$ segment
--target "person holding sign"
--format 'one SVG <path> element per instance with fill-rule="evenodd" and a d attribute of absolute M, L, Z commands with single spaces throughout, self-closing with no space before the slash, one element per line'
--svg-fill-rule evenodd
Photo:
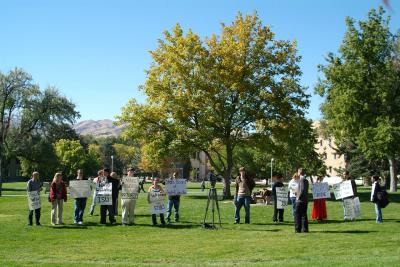
<path fill-rule="evenodd" d="M 169 195 L 168 198 L 169 202 L 168 200 L 167 220 L 167 223 L 170 223 L 170 219 L 172 208 L 173 206 L 175 211 L 174 216 L 175 222 L 178 222 L 179 220 L 179 215 L 180 199 L 180 195 Z M 176 182 L 176 172 L 174 172 L 171 179 L 174 182 Z"/>
<path fill-rule="evenodd" d="M 275 177 L 272 177 L 276 180 L 272 187 L 272 195 L 274 202 L 274 207 L 273 222 L 278 222 L 278 216 L 279 218 L 279 222 L 283 222 L 284 213 L 284 209 L 282 208 L 277 209 L 277 204 L 278 200 L 277 195 L 277 188 L 282 188 L 284 187 L 283 180 L 283 175 L 279 173 L 280 174 L 275 174 Z M 286 200 L 287 198 L 287 191 L 286 193 Z"/>
<path fill-rule="evenodd" d="M 63 208 L 63 202 L 67 202 L 67 192 L 65 184 L 62 180 L 62 174 L 57 172 L 54 176 L 53 180 L 50 187 L 49 200 L 52 204 L 51 217 L 51 223 L 52 225 L 59 224 L 63 224 L 62 216 Z M 58 221 L 56 221 L 56 216 L 58 219 Z"/>
<path fill-rule="evenodd" d="M 94 212 L 94 209 L 96 205 L 96 201 L 97 189 L 98 185 L 102 182 L 103 172 L 103 170 L 100 170 L 97 172 L 98 176 L 92 180 L 95 186 L 95 189 L 93 194 L 93 198 L 89 213 L 90 216 L 93 216 Z"/>
<path fill-rule="evenodd" d="M 382 223 L 382 215 L 381 204 L 378 197 L 378 193 L 382 191 L 382 189 L 379 182 L 379 176 L 375 175 L 374 175 L 372 179 L 373 183 L 371 193 L 371 203 L 372 201 L 375 205 L 376 219 L 376 223 Z"/>
<path fill-rule="evenodd" d="M 349 216 L 347 215 L 352 213 L 347 210 L 346 209 L 346 204 L 345 206 L 346 199 L 348 199 L 353 200 L 356 196 L 357 198 L 357 187 L 355 182 L 354 179 L 352 179 L 349 173 L 349 171 L 345 171 L 343 179 L 344 181 L 348 181 L 351 183 L 351 187 L 353 194 L 352 196 L 344 197 L 342 199 L 343 203 L 342 201 L 344 212 L 344 220 L 353 220 L 356 218 L 352 216 Z"/>
<path fill-rule="evenodd" d="M 298 174 L 300 177 L 298 189 L 296 196 L 296 206 L 295 227 L 295 231 L 296 233 L 305 232 L 309 232 L 308 225 L 307 209 L 308 205 L 308 193 L 309 183 L 307 179 L 306 178 L 305 171 L 301 168 L 298 169 Z"/>
<path fill-rule="evenodd" d="M 325 198 L 319 198 L 317 199 L 314 197 L 312 213 L 312 219 L 321 222 L 319 221 L 325 220 L 327 219 L 326 200 Z M 323 181 L 324 177 L 321 175 L 317 177 L 317 180 L 313 187 L 318 185 L 315 184 L 319 184 L 323 183 Z M 329 186 L 328 189 L 329 191 Z"/>
<path fill-rule="evenodd" d="M 115 193 L 114 184 L 116 184 L 118 190 L 119 185 L 119 181 L 115 182 L 115 179 L 110 178 L 110 169 L 106 168 L 103 171 L 104 177 L 102 177 L 102 181 L 98 188 L 102 188 L 103 187 L 108 189 L 108 185 L 110 185 L 111 186 L 111 202 L 98 203 L 101 205 L 100 212 L 100 224 L 105 225 L 106 223 L 106 218 L 107 212 L 108 210 L 109 219 L 110 223 L 114 225 L 116 222 L 114 215 L 114 210 L 115 210 L 113 205 L 115 202 L 116 195 Z M 109 195 L 102 197 L 104 198 L 110 202 Z M 99 197 L 99 191 L 97 197 L 98 199 Z M 107 193 L 110 192 L 110 191 L 107 191 Z"/>
<path fill-rule="evenodd" d="M 111 182 L 113 185 L 113 191 L 112 198 L 113 204 L 112 204 L 114 211 L 114 215 L 117 216 L 118 214 L 118 197 L 121 184 L 120 182 L 120 178 L 119 178 L 117 173 L 115 172 L 111 172 L 109 182 Z"/>
<path fill-rule="evenodd" d="M 83 223 L 83 217 L 85 206 L 86 208 L 87 197 L 82 197 L 80 196 L 75 198 L 74 222 L 74 224 L 77 224 L 82 225 Z M 76 188 L 85 190 L 86 188 L 86 192 L 81 192 L 81 193 L 90 195 L 91 191 L 87 191 L 87 189 L 91 190 L 89 184 L 82 184 L 83 177 L 83 170 L 81 169 L 80 168 L 77 172 L 77 176 L 76 180 L 80 182 L 75 183 L 82 188 Z M 72 187 L 71 190 L 70 194 L 74 197 L 75 197 L 72 193 Z M 83 186 L 87 186 L 84 189 Z M 82 183 L 80 185 L 77 183 Z M 71 188 L 71 183 L 70 186 Z"/>
<path fill-rule="evenodd" d="M 139 181 L 137 177 L 134 177 L 134 169 L 132 168 L 128 168 L 127 178 L 126 176 L 122 180 L 122 195 L 121 193 L 122 201 L 122 225 L 130 225 L 134 223 L 134 211 L 138 194 Z"/>
<path fill-rule="evenodd" d="M 153 178 L 153 185 L 149 187 L 148 192 L 148 202 L 150 205 L 152 216 L 152 225 L 155 226 L 157 225 L 157 214 L 159 214 L 160 218 L 161 225 L 165 225 L 164 214 L 164 200 L 163 196 L 165 196 L 165 194 L 163 188 L 159 185 L 159 181 L 160 181 L 158 177 Z"/>
<path fill-rule="evenodd" d="M 240 210 L 244 205 L 245 213 L 245 223 L 248 224 L 250 223 L 250 214 L 251 192 L 255 186 L 255 182 L 252 178 L 248 176 L 244 167 L 240 167 L 239 170 L 239 176 L 235 179 L 236 185 L 236 191 L 234 200 L 235 208 L 235 215 L 234 219 L 235 219 L 234 223 L 237 224 L 240 222 Z"/>
<path fill-rule="evenodd" d="M 33 225 L 33 213 L 35 213 L 35 218 L 37 227 L 38 226 L 40 226 L 41 209 L 40 204 L 40 198 L 39 194 L 42 189 L 42 184 L 39 179 L 39 173 L 35 171 L 35 172 L 32 173 L 32 178 L 28 181 L 27 186 L 28 200 L 30 205 L 29 206 L 28 225 L 31 226 Z M 32 197 L 33 195 L 37 195 L 35 197 L 37 201 L 36 205 L 33 205 Z"/>

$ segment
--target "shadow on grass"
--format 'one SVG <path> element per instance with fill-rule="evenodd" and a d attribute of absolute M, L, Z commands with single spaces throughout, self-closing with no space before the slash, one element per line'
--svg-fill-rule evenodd
<path fill-rule="evenodd" d="M 309 233 L 315 233 L 332 234 L 336 234 L 340 233 L 349 234 L 365 234 L 377 232 L 377 231 L 358 230 L 325 230 L 323 231 L 312 231 Z"/>

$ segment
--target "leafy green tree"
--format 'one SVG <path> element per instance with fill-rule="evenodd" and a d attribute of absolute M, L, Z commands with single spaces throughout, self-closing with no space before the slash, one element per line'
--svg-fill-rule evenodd
<path fill-rule="evenodd" d="M 138 140 L 145 140 L 148 144 L 160 139 L 165 148 L 170 151 L 178 150 L 205 151 L 213 168 L 224 176 L 225 198 L 230 196 L 230 181 L 234 164 L 234 149 L 246 140 L 250 133 L 255 132 L 270 136 L 276 129 L 285 127 L 291 118 L 304 115 L 304 109 L 308 107 L 308 98 L 303 88 L 299 85 L 300 69 L 298 65 L 300 58 L 297 54 L 296 43 L 274 39 L 274 34 L 269 27 L 263 26 L 256 14 L 245 16 L 239 14 L 231 25 L 222 24 L 222 31 L 219 36 L 215 35 L 203 40 L 196 34 L 190 30 L 185 34 L 178 23 L 171 32 L 166 31 L 156 50 L 150 51 L 153 61 L 147 73 L 147 80 L 142 88 L 147 97 L 147 103 L 139 104 L 132 99 L 124 109 L 118 120 L 127 124 L 125 136 Z M 217 164 L 218 159 L 221 164 Z M 218 149 L 222 146 L 223 150 Z"/>
<path fill-rule="evenodd" d="M 60 168 L 64 175 L 70 178 L 74 176 L 77 170 L 82 168 L 85 164 L 86 159 L 86 155 L 85 151 L 83 147 L 78 140 L 70 140 L 62 139 L 57 141 L 54 145 L 55 152 L 57 156 Z"/>
<path fill-rule="evenodd" d="M 28 147 L 28 141 L 42 140 L 37 136 L 47 136 L 63 125 L 72 124 L 79 115 L 75 110 L 75 105 L 66 98 L 60 95 L 58 91 L 52 87 L 48 87 L 42 92 L 38 85 L 34 84 L 32 77 L 24 71 L 16 68 L 8 73 L 4 74 L 0 72 L 0 196 L 1 194 L 3 172 L 3 162 L 13 157 L 25 156 L 28 148 L 32 147 L 36 144 L 31 142 Z"/>
<path fill-rule="evenodd" d="M 122 144 L 120 143 L 115 143 L 117 144 L 113 144 L 113 146 L 115 153 L 116 157 L 120 160 L 123 166 L 124 171 L 125 170 L 129 167 L 137 167 L 138 164 L 140 159 L 140 152 L 139 148 L 135 146 Z"/>
<path fill-rule="evenodd" d="M 339 143 L 350 141 L 358 146 L 367 159 L 386 157 L 389 163 L 391 180 L 389 189 L 393 192 L 397 190 L 397 160 L 400 150 L 400 71 L 397 66 L 398 58 L 396 37 L 391 33 L 389 27 L 389 18 L 384 16 L 385 11 L 381 8 L 377 10 L 370 10 L 367 21 L 360 21 L 357 28 L 355 21 L 350 18 L 346 19 L 347 30 L 337 56 L 331 53 L 327 57 L 327 64 L 319 67 L 325 77 L 319 83 L 315 90 L 326 99 L 321 108 L 328 125 L 329 130 Z"/>

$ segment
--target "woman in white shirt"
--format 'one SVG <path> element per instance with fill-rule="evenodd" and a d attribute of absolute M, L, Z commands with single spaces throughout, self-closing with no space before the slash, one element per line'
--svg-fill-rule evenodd
<path fill-rule="evenodd" d="M 300 176 L 296 173 L 295 173 L 290 181 L 288 185 L 289 192 L 289 196 L 291 201 L 292 207 L 292 216 L 295 217 L 296 205 L 296 197 L 298 189 L 299 182 Z"/>

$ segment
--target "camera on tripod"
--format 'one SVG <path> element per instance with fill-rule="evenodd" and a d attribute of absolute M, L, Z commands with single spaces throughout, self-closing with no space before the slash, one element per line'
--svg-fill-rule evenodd
<path fill-rule="evenodd" d="M 211 187 L 211 188 L 215 188 L 215 187 L 217 180 L 217 176 L 212 172 L 210 172 L 209 175 L 209 179 Z"/>

